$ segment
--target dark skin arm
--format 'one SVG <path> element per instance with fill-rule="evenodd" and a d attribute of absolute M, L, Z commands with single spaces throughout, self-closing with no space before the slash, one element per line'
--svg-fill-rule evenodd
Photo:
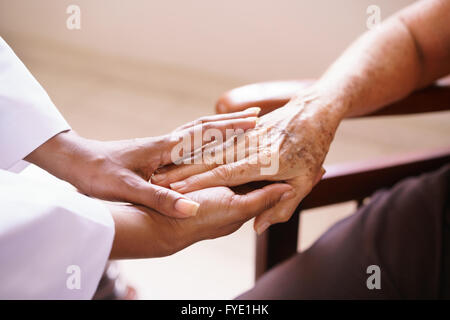
<path fill-rule="evenodd" d="M 213 128 L 223 132 L 227 129 L 236 128 L 248 129 L 254 127 L 259 108 L 251 108 L 247 110 L 231 114 L 207 116 L 182 126 L 170 134 L 162 136 L 118 141 L 99 141 L 81 137 L 72 130 L 60 133 L 50 139 L 28 155 L 25 159 L 46 170 L 57 177 L 74 185 L 81 192 L 87 195 L 105 200 L 129 202 L 143 205 L 156 210 L 166 215 L 180 218 L 189 217 L 196 214 L 199 204 L 194 201 L 187 196 L 149 182 L 153 172 L 161 166 L 166 165 L 172 162 L 171 153 L 173 147 L 179 143 L 183 136 L 192 136 L 195 130 L 201 129 L 206 130 Z"/>
<path fill-rule="evenodd" d="M 107 204 L 115 223 L 115 236 L 110 258 L 114 259 L 127 258 L 143 258 L 160 257 L 170 255 L 200 240 L 211 239 L 227 235 L 239 229 L 243 223 L 275 205 L 282 199 L 288 199 L 291 188 L 289 185 L 276 183 L 243 194 L 239 194 L 226 187 L 218 187 L 205 189 L 187 194 L 191 199 L 201 204 L 197 216 L 186 219 L 178 219 L 165 216 L 145 207 L 112 203 Z"/>

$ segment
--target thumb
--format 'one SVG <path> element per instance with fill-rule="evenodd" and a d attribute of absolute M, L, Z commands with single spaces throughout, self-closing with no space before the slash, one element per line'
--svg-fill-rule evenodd
<path fill-rule="evenodd" d="M 199 208 L 200 204 L 175 191 L 149 183 L 149 182 L 144 181 L 139 183 L 135 190 L 133 198 L 135 198 L 133 202 L 141 204 L 156 210 L 161 213 L 168 216 L 178 218 L 185 218 L 195 216 Z"/>
<path fill-rule="evenodd" d="M 244 131 L 255 127 L 257 121 L 257 117 L 247 117 L 249 118 L 229 119 L 203 123 L 201 122 L 198 124 L 183 130 L 177 131 L 163 137 L 164 143 L 160 144 L 164 155 L 161 157 L 162 165 L 166 165 L 181 159 L 182 155 L 189 154 L 195 150 L 197 150 L 207 143 L 213 142 L 212 137 L 208 137 L 206 133 L 215 130 L 216 134 L 220 134 L 223 140 L 227 135 L 227 131 L 231 129 L 235 132 L 239 129 Z"/>
<path fill-rule="evenodd" d="M 266 186 L 260 189 L 255 190 L 247 194 L 243 195 L 235 195 L 236 199 L 236 208 L 239 215 L 243 210 L 246 213 L 245 218 L 248 219 L 252 218 L 258 215 L 266 210 L 271 208 L 277 204 L 281 200 L 291 197 L 293 188 L 289 184 L 281 183 L 274 183 Z"/>

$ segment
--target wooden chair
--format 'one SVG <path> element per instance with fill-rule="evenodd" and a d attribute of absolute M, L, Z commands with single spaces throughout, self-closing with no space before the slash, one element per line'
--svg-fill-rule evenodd
<path fill-rule="evenodd" d="M 293 216 L 288 222 L 271 226 L 267 231 L 257 238 L 256 251 L 256 280 L 268 270 L 297 252 L 299 228 L 299 213 L 304 210 L 349 201 L 357 201 L 358 206 L 362 205 L 363 200 L 371 195 L 378 189 L 389 187 L 402 179 L 436 169 L 450 162 L 450 146 L 423 153 L 410 154 L 393 157 L 377 159 L 362 163 L 352 163 L 327 167 L 327 172 L 323 178 L 297 208 Z M 249 107 L 258 106 L 262 108 L 262 114 L 269 112 L 287 103 L 294 93 L 312 84 L 313 80 L 301 81 L 279 81 L 258 83 L 236 88 L 225 93 L 218 101 L 215 109 L 219 113 L 242 110 Z M 365 117 L 372 116 L 399 115 L 450 110 L 450 79 L 446 78 L 427 88 L 415 92 L 406 98 Z"/>

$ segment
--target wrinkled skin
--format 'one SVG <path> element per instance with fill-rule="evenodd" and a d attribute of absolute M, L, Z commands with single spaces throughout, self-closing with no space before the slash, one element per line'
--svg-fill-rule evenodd
<path fill-rule="evenodd" d="M 338 125 L 341 119 L 329 111 L 331 106 L 311 89 L 292 99 L 287 105 L 261 117 L 255 129 L 249 130 L 245 133 L 247 141 L 253 136 L 261 136 L 270 133 L 270 139 L 264 141 L 255 148 L 246 148 L 246 158 L 222 165 L 210 164 L 201 164 L 173 166 L 162 169 L 154 178 L 155 183 L 166 186 L 170 185 L 173 190 L 183 193 L 219 185 L 232 186 L 240 185 L 252 181 L 264 180 L 277 181 L 284 181 L 292 186 L 295 194 L 293 198 L 282 202 L 258 216 L 255 221 L 255 228 L 258 233 L 263 232 L 270 224 L 287 221 L 300 201 L 308 194 L 324 173 L 322 166 Z M 279 167 L 277 171 L 270 174 L 261 174 L 261 169 L 268 166 L 263 164 L 262 154 L 273 154 L 279 152 Z M 229 139 L 225 144 L 225 148 L 243 148 L 245 139 L 240 138 L 237 143 L 232 144 Z"/>

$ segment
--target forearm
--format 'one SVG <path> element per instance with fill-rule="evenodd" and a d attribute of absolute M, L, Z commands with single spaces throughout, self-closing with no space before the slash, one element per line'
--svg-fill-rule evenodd
<path fill-rule="evenodd" d="M 409 94 L 418 87 L 422 65 L 413 40 L 405 25 L 397 18 L 393 18 L 378 29 L 365 34 L 350 47 L 343 54 L 327 71 L 320 79 L 315 86 L 320 96 L 325 96 L 328 102 L 333 104 L 334 113 L 341 118 L 366 114 L 374 111 Z"/>
<path fill-rule="evenodd" d="M 84 139 L 71 130 L 59 133 L 44 143 L 28 155 L 25 160 L 42 168 L 57 177 L 76 185 L 74 178 L 78 166 L 76 164 L 86 160 L 83 155 L 86 152 L 83 152 Z"/>
<path fill-rule="evenodd" d="M 107 204 L 113 218 L 115 225 L 115 234 L 110 256 L 111 259 L 144 258 L 149 258 L 166 256 L 173 253 L 172 244 L 168 242 L 168 237 L 176 238 L 170 234 L 170 230 L 167 226 L 168 220 L 160 214 L 152 210 L 142 208 L 139 210 L 135 207 L 130 205 L 112 204 Z"/>
<path fill-rule="evenodd" d="M 450 7 L 449 2 L 441 1 L 431 1 L 427 3 L 419 3 L 400 12 L 387 20 L 378 27 L 366 33 L 347 49 L 333 64 L 313 87 L 314 94 L 318 95 L 327 107 L 332 109 L 333 116 L 341 119 L 345 117 L 367 114 L 406 96 L 416 89 L 427 85 L 450 71 L 449 56 L 449 40 L 448 23 Z M 301 101 L 303 93 L 299 93 Z"/>

